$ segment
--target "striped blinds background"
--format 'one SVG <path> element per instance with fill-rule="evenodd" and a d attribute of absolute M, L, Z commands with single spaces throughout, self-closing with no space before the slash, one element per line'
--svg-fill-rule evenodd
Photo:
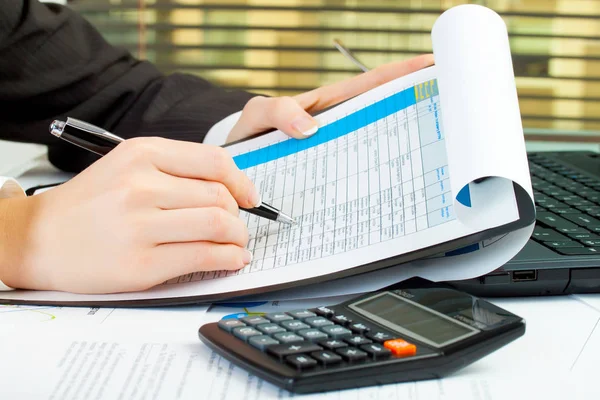
<path fill-rule="evenodd" d="M 454 0 L 227 0 L 76 0 L 70 5 L 86 16 L 105 36 L 111 43 L 127 48 L 138 57 L 153 61 L 164 73 L 181 72 L 197 74 L 223 86 L 238 88 L 271 95 L 290 95 L 357 74 L 358 70 L 333 47 L 333 39 L 339 38 L 369 67 L 431 51 L 430 30 L 437 16 L 449 7 L 470 2 Z M 558 129 L 564 131 L 590 131 L 591 140 L 600 139 L 600 0 L 490 0 L 472 2 L 492 8 L 502 16 L 508 26 L 524 125 L 530 133 L 542 129 Z"/>

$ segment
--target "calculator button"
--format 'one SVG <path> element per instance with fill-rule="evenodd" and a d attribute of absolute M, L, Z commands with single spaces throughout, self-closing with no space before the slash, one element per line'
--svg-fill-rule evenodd
<path fill-rule="evenodd" d="M 342 361 L 342 359 L 339 355 L 329 351 L 317 351 L 319 352 L 314 352 L 310 354 L 310 355 L 320 363 L 324 365 L 336 364 Z"/>
<path fill-rule="evenodd" d="M 283 344 L 275 345 L 267 347 L 267 353 L 277 356 L 281 358 L 290 355 L 312 352 L 319 351 L 323 349 L 319 346 L 310 342 L 301 342 L 303 343 Z"/>
<path fill-rule="evenodd" d="M 268 324 L 264 324 L 258 325 L 257 324 L 256 329 L 266 334 L 273 334 L 283 332 L 287 331 L 286 330 L 280 326 L 276 324 L 270 323 L 266 323 Z"/>
<path fill-rule="evenodd" d="M 317 316 L 319 317 L 313 317 L 307 318 L 304 322 L 310 325 L 315 328 L 319 328 L 325 326 L 333 325 L 334 323 L 331 321 L 321 316 Z"/>
<path fill-rule="evenodd" d="M 330 316 L 334 314 L 334 311 L 331 309 L 327 307 L 317 307 L 314 311 L 317 315 L 326 317 Z"/>
<path fill-rule="evenodd" d="M 284 321 L 280 323 L 280 325 L 288 330 L 293 331 L 297 331 L 303 329 L 307 329 L 311 327 L 301 321 L 295 320 L 290 320 L 288 321 Z"/>
<path fill-rule="evenodd" d="M 262 351 L 265 351 L 268 346 L 279 344 L 279 341 L 276 340 L 270 337 L 265 335 L 260 335 L 262 336 L 256 336 L 250 337 L 248 341 L 250 345 L 257 348 Z"/>
<path fill-rule="evenodd" d="M 300 354 L 298 355 L 293 355 L 286 357 L 286 359 L 287 363 L 292 365 L 300 369 L 309 368 L 313 367 L 317 365 L 317 361 L 309 356 Z"/>
<path fill-rule="evenodd" d="M 309 340 L 318 340 L 327 339 L 328 335 L 325 333 L 316 329 L 303 329 L 296 332 L 299 335 Z"/>
<path fill-rule="evenodd" d="M 357 346 L 372 343 L 372 340 L 371 340 L 359 335 L 354 335 L 343 339 L 347 342 L 352 345 Z"/>
<path fill-rule="evenodd" d="M 245 324 L 237 319 L 223 319 L 225 320 L 221 320 L 218 322 L 218 326 L 222 329 L 228 332 L 231 332 L 234 328 L 238 327 L 242 327 L 246 326 Z"/>
<path fill-rule="evenodd" d="M 292 332 L 281 332 L 283 333 L 278 333 L 273 335 L 274 338 L 282 343 L 291 343 L 300 342 L 304 341 L 304 338 Z"/>
<path fill-rule="evenodd" d="M 255 336 L 261 335 L 263 334 L 255 329 L 256 328 L 250 327 L 245 326 L 243 327 L 237 327 L 233 329 L 233 334 L 240 339 L 247 341 L 250 337 Z"/>
<path fill-rule="evenodd" d="M 241 321 L 250 326 L 256 326 L 256 325 L 269 323 L 270 321 L 260 316 L 250 316 L 248 317 L 242 318 Z"/>
<path fill-rule="evenodd" d="M 372 333 L 367 333 L 366 336 L 370 339 L 377 342 L 382 343 L 391 339 L 394 339 L 394 337 L 386 333 L 382 332 L 370 332 Z"/>
<path fill-rule="evenodd" d="M 369 331 L 370 330 L 365 324 L 361 323 L 353 323 L 348 326 L 353 332 L 361 334 Z"/>
<path fill-rule="evenodd" d="M 341 314 L 338 315 L 334 315 L 332 318 L 332 321 L 338 324 L 343 325 L 349 324 L 353 321 L 346 316 Z"/>
<path fill-rule="evenodd" d="M 337 325 L 333 325 L 329 326 L 325 326 L 320 329 L 331 337 L 335 339 L 338 339 L 343 338 L 347 336 L 349 336 L 353 333 L 351 331 L 341 326 Z"/>
<path fill-rule="evenodd" d="M 290 320 L 294 319 L 292 317 L 284 313 L 270 313 L 263 316 L 272 322 L 277 323 L 283 321 Z"/>
<path fill-rule="evenodd" d="M 385 358 L 390 356 L 391 355 L 391 351 L 385 347 L 380 344 L 372 343 L 371 344 L 367 344 L 360 346 L 360 349 L 366 352 L 371 355 L 372 358 L 377 359 Z"/>
<path fill-rule="evenodd" d="M 330 340 L 326 340 L 318 342 L 318 344 L 328 349 L 334 350 L 335 349 L 339 348 L 348 347 L 348 344 L 341 340 L 336 339 L 332 339 Z"/>
<path fill-rule="evenodd" d="M 351 362 L 358 361 L 362 360 L 367 358 L 368 354 L 365 352 L 356 348 L 350 347 L 346 348 L 342 348 L 335 351 L 339 354 L 346 360 Z"/>
<path fill-rule="evenodd" d="M 384 342 L 384 346 L 390 350 L 394 355 L 402 357 L 411 356 L 415 355 L 417 349 L 415 345 L 407 342 L 402 339 L 395 339 L 393 340 L 389 340 Z"/>
<path fill-rule="evenodd" d="M 294 311 L 287 312 L 287 314 L 294 318 L 299 319 L 303 319 L 316 316 L 316 314 L 308 310 L 292 310 Z"/>

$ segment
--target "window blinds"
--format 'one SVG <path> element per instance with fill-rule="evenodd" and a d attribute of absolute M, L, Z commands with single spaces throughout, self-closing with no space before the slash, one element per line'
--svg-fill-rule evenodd
<path fill-rule="evenodd" d="M 127 48 L 135 55 L 153 62 L 165 73 L 182 72 L 200 75 L 219 85 L 273 95 L 291 95 L 351 76 L 361 72 L 334 48 L 333 39 L 339 39 L 347 46 L 369 67 L 431 51 L 430 30 L 436 18 L 446 9 L 468 1 L 437 0 L 378 1 L 374 0 L 233 0 L 226 1 L 178 0 L 76 0 L 69 5 L 89 19 L 112 44 Z M 474 2 L 493 9 L 502 16 L 508 27 L 524 126 L 530 130 L 547 129 L 600 131 L 600 1 L 578 0 L 524 0 L 517 2 L 493 0 Z"/>

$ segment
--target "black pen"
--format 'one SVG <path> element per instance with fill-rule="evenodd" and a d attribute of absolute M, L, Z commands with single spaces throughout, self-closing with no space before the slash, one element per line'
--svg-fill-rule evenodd
<path fill-rule="evenodd" d="M 57 120 L 53 121 L 49 128 L 51 134 L 70 143 L 102 156 L 106 154 L 120 143 L 125 140 L 103 129 L 88 123 L 69 117 L 66 122 Z M 267 204 L 262 203 L 254 208 L 239 208 L 255 215 L 286 224 L 295 224 L 295 220 L 291 217 L 271 206 Z"/>

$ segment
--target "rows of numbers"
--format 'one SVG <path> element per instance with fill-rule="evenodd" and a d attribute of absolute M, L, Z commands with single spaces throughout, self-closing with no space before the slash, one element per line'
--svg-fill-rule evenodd
<path fill-rule="evenodd" d="M 239 271 L 200 272 L 174 279 L 178 282 L 210 279 L 237 274 L 245 274 L 282 267 L 329 256 L 415 233 L 454 219 L 448 167 L 446 163 L 444 138 L 442 134 L 438 96 L 431 96 L 360 129 L 310 148 L 244 170 L 260 191 L 263 201 L 292 216 L 298 222 L 292 226 L 283 225 L 248 213 L 241 214 L 249 229 L 250 239 L 248 246 L 254 257 L 250 265 Z"/>

